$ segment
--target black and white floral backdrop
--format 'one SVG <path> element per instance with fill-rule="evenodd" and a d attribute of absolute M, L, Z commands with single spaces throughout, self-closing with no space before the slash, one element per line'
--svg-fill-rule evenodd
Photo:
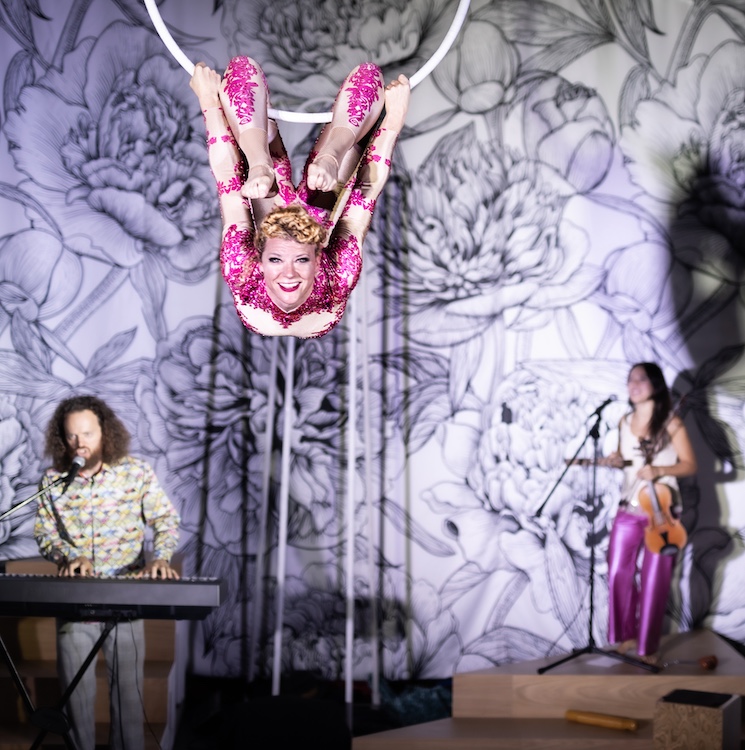
<path fill-rule="evenodd" d="M 205 148 L 202 118 L 185 74 L 153 31 L 142 0 L 0 0 L 2 91 L 0 169 L 0 511 L 31 495 L 43 468 L 42 433 L 56 402 L 74 392 L 93 392 L 107 399 L 131 427 L 137 454 L 150 459 L 183 516 L 184 573 L 228 579 L 231 600 L 189 634 L 189 669 L 218 676 L 235 676 L 270 671 L 274 617 L 279 459 L 283 437 L 292 445 L 282 668 L 319 670 L 326 678 L 340 677 L 344 652 L 346 528 L 354 522 L 357 605 L 354 675 L 364 680 L 371 668 L 367 596 L 379 602 L 382 671 L 389 679 L 443 677 L 462 670 L 565 652 L 587 644 L 590 544 L 597 550 L 594 638 L 604 644 L 607 619 L 604 554 L 620 481 L 613 469 L 599 470 L 595 506 L 588 469 L 573 468 L 544 502 L 589 428 L 588 415 L 611 393 L 620 398 L 603 412 L 601 447 L 609 451 L 625 404 L 625 379 L 630 363 L 648 359 L 661 363 L 695 443 L 701 471 L 685 488 L 685 522 L 691 535 L 668 608 L 671 630 L 708 627 L 740 641 L 745 637 L 742 445 L 745 440 L 745 369 L 741 328 L 745 315 L 745 6 L 738 0 L 556 0 L 473 0 L 463 31 L 442 64 L 413 93 L 409 119 L 365 251 L 366 290 L 355 291 L 355 303 L 366 310 L 367 372 L 372 401 L 371 496 L 366 497 L 362 422 L 350 425 L 347 386 L 351 334 L 346 324 L 320 340 L 297 341 L 292 403 L 283 398 L 286 340 L 279 343 L 276 410 L 268 408 L 273 341 L 246 333 L 239 323 L 218 268 L 219 213 Z M 327 110 L 345 73 L 364 59 L 381 64 L 388 79 L 416 71 L 438 46 L 456 13 L 454 0 L 163 0 L 160 11 L 188 56 L 222 69 L 233 53 L 249 53 L 265 67 L 276 108 Z M 274 457 L 261 632 L 250 645 L 262 470 L 267 451 Z M 0 558 L 35 556 L 30 514 L 22 511 L 0 524 Z M 347 449 L 351 429 L 360 436 L 354 518 L 345 513 Z M 315 133 L 312 126 L 280 124 L 298 167 Z M 292 409 L 292 434 L 283 435 L 284 411 Z M 267 419 L 274 419 L 274 440 L 266 440 Z M 371 544 L 376 572 L 366 569 Z"/>

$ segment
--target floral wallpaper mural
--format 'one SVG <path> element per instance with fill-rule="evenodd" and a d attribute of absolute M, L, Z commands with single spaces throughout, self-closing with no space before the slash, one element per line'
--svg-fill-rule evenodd
<path fill-rule="evenodd" d="M 0 0 L 2 99 L 0 125 L 0 513 L 34 493 L 43 467 L 42 432 L 57 401 L 76 391 L 104 397 L 128 422 L 138 454 L 150 460 L 183 516 L 181 559 L 185 574 L 226 578 L 231 596 L 223 608 L 189 631 L 188 668 L 220 677 L 271 672 L 277 590 L 278 499 L 282 442 L 291 444 L 287 562 L 281 659 L 283 670 L 312 669 L 334 680 L 343 674 L 347 531 L 353 523 L 356 597 L 354 675 L 365 680 L 371 668 L 370 618 L 375 615 L 383 674 L 390 679 L 444 677 L 461 670 L 562 653 L 588 644 L 590 552 L 595 551 L 594 639 L 605 644 L 607 605 L 605 550 L 621 484 L 617 470 L 600 468 L 594 490 L 588 468 L 565 469 L 567 457 L 593 454 L 589 415 L 610 395 L 618 397 L 602 411 L 599 450 L 613 450 L 630 363 L 651 359 L 661 364 L 696 447 L 700 472 L 682 488 L 690 543 L 681 558 L 666 623 L 672 632 L 705 626 L 736 640 L 745 639 L 743 460 L 745 441 L 745 209 L 745 12 L 735 0 L 555 0 L 473 0 L 463 29 L 441 65 L 413 91 L 409 114 L 364 252 L 365 277 L 342 324 L 321 339 L 296 341 L 293 398 L 284 398 L 288 341 L 267 340 L 243 329 L 218 268 L 219 209 L 206 155 L 204 121 L 186 75 L 154 32 L 142 0 Z M 212 0 L 163 0 L 159 10 L 186 54 L 221 70 L 238 51 L 255 56 L 267 73 L 274 108 L 326 112 L 346 72 L 365 59 L 382 65 L 386 78 L 415 73 L 439 45 L 456 12 L 455 0 Z M 30 507 L 0 522 L 0 558 L 35 556 Z M 370 425 L 350 417 L 349 365 L 352 346 L 367 356 L 353 374 L 360 395 L 369 379 Z M 286 145 L 298 163 L 307 152 L 317 126 L 282 124 Z M 260 524 L 263 471 L 270 458 L 268 528 Z M 355 475 L 352 517 L 346 510 L 349 465 Z M 364 310 L 366 323 L 351 331 L 352 317 Z M 257 592 L 257 563 L 265 570 Z"/>

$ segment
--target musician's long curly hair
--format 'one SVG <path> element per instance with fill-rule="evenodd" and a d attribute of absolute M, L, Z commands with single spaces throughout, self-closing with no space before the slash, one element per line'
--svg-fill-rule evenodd
<path fill-rule="evenodd" d="M 57 471 L 68 470 L 70 461 L 70 451 L 65 439 L 65 419 L 70 414 L 88 410 L 94 413 L 98 419 L 102 433 L 102 460 L 110 464 L 128 455 L 131 437 L 129 432 L 123 423 L 103 400 L 91 395 L 81 395 L 66 399 L 58 405 L 47 427 L 45 439 L 45 454 L 52 458 L 53 466 Z"/>
<path fill-rule="evenodd" d="M 652 399 L 654 403 L 653 412 L 649 426 L 649 438 L 652 444 L 658 446 L 658 450 L 665 446 L 669 439 L 665 431 L 668 419 L 672 411 L 672 398 L 661 369 L 656 363 L 648 362 L 642 362 L 632 365 L 629 372 L 638 367 L 643 369 L 653 388 Z"/>

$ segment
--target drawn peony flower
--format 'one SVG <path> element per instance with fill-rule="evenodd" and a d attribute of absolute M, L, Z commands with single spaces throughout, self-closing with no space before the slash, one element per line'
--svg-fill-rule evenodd
<path fill-rule="evenodd" d="M 153 295 L 152 274 L 189 282 L 205 276 L 215 255 L 215 230 L 219 216 L 208 165 L 198 104 L 183 80 L 183 71 L 172 63 L 158 38 L 146 30 L 116 22 L 107 27 L 97 39 L 87 38 L 65 57 L 61 71 L 50 68 L 40 79 L 22 90 L 17 107 L 8 113 L 4 129 L 17 170 L 28 178 L 20 185 L 42 204 L 61 230 L 65 243 L 79 253 L 130 269 L 130 276 L 144 299 Z M 151 301 L 152 308 L 161 309 L 162 299 Z"/>
<path fill-rule="evenodd" d="M 585 298 L 601 281 L 598 273 L 582 265 L 589 246 L 584 232 L 562 217 L 563 200 L 536 162 L 516 161 L 496 145 L 479 143 L 471 125 L 442 139 L 414 177 L 409 210 L 409 230 L 407 236 L 384 246 L 386 275 L 393 292 L 393 314 L 407 316 L 406 332 L 417 342 L 432 346 L 459 344 L 483 333 L 498 318 L 504 316 L 514 329 L 538 325 L 559 308 Z M 408 248 L 405 254 L 399 249 L 402 243 Z"/>
<path fill-rule="evenodd" d="M 19 316 L 25 321 L 31 323 L 53 317 L 65 309 L 77 295 L 81 281 L 81 264 L 79 258 L 64 247 L 58 238 L 47 232 L 34 229 L 25 229 L 11 236 L 0 239 L 0 333 L 4 330 L 13 316 Z"/>
<path fill-rule="evenodd" d="M 582 643 L 585 621 L 577 615 L 583 604 L 588 567 L 590 535 L 594 524 L 596 544 L 607 535 L 608 513 L 618 492 L 617 478 L 601 470 L 597 476 L 597 496 L 603 499 L 594 510 L 589 499 L 586 471 L 574 468 L 557 484 L 569 448 L 584 431 L 589 407 L 585 390 L 578 381 L 559 377 L 542 377 L 524 368 L 513 372 L 496 388 L 491 402 L 482 409 L 463 410 L 442 427 L 442 459 L 459 480 L 441 482 L 428 489 L 423 497 L 434 512 L 445 515 L 445 529 L 458 543 L 465 564 L 444 589 L 443 596 L 452 602 L 478 586 L 489 587 L 490 604 L 481 636 L 491 623 L 507 623 L 518 598 L 519 582 L 526 579 L 530 584 L 529 606 L 552 627 L 558 627 L 574 646 Z"/>
<path fill-rule="evenodd" d="M 209 494 L 208 524 L 202 541 L 211 547 L 223 549 L 233 555 L 240 555 L 246 538 L 256 528 L 265 440 L 266 396 L 268 390 L 269 354 L 264 340 L 248 335 L 229 306 L 223 306 L 216 312 L 216 322 L 205 317 L 187 319 L 159 346 L 152 373 L 139 379 L 135 398 L 146 419 L 140 422 L 140 439 L 146 453 L 155 457 L 170 480 L 169 492 L 181 501 L 184 528 L 192 532 L 200 528 L 203 495 Z"/>
<path fill-rule="evenodd" d="M 739 283 L 745 230 L 745 201 L 743 195 L 745 164 L 743 145 L 745 141 L 745 44 L 732 41 L 723 43 L 708 57 L 698 56 L 678 71 L 674 81 L 661 85 L 650 98 L 640 101 L 634 114 L 635 122 L 624 128 L 620 142 L 632 179 L 644 190 L 652 210 L 670 230 L 675 252 L 689 262 L 695 261 L 706 266 L 708 274 L 719 274 L 723 280 Z"/>
<path fill-rule="evenodd" d="M 444 95 L 460 109 L 471 114 L 485 113 L 504 101 L 505 92 L 512 83 L 518 67 L 519 61 L 515 48 L 507 41 L 502 32 L 496 25 L 486 20 L 480 21 L 474 20 L 466 24 L 457 42 L 433 72 L 433 78 Z"/>
<path fill-rule="evenodd" d="M 580 84 L 572 84 L 559 76 L 553 75 L 547 77 L 528 92 L 523 105 L 523 134 L 526 152 L 529 157 L 550 167 L 569 184 L 568 193 L 587 193 L 600 184 L 609 173 L 614 156 L 615 137 L 613 126 L 603 101 L 596 92 Z"/>
<path fill-rule="evenodd" d="M 605 266 L 607 272 L 603 285 L 594 296 L 594 302 L 609 312 L 622 333 L 624 348 L 629 361 L 655 360 L 677 362 L 677 352 L 683 345 L 683 334 L 678 323 L 692 296 L 692 281 L 689 272 L 675 259 L 667 246 L 660 242 L 648 240 L 620 248 L 608 256 Z"/>
<path fill-rule="evenodd" d="M 390 567 L 384 571 L 382 599 L 384 658 L 386 674 L 395 679 L 424 679 L 435 677 L 443 665 L 454 664 L 462 649 L 458 621 L 453 611 L 447 607 L 440 592 L 426 579 L 412 580 L 410 575 L 402 573 L 400 569 Z"/>
<path fill-rule="evenodd" d="M 273 452 L 273 487 L 277 488 L 281 473 L 281 443 L 284 427 L 284 347 L 280 347 L 276 392 L 277 405 L 268 445 L 265 440 L 270 386 L 270 340 L 248 335 L 230 306 L 221 306 L 217 312 L 218 326 L 212 319 L 194 318 L 184 321 L 159 347 L 152 374 L 140 379 L 136 399 L 149 420 L 142 423 L 141 439 L 147 454 L 159 456 L 166 473 L 174 478 L 173 493 L 187 504 L 183 522 L 196 529 L 203 492 L 210 495 L 210 543 L 238 553 L 245 534 L 255 529 L 265 452 Z M 345 480 L 346 410 L 343 396 L 346 390 L 346 346 L 340 334 L 298 343 L 295 361 L 289 493 L 292 505 L 289 533 L 291 541 L 302 539 L 303 546 L 330 546 L 345 532 L 339 518 Z M 379 439 L 372 451 L 376 466 L 383 443 Z M 243 514 L 247 520 L 247 529 L 235 521 Z"/>
<path fill-rule="evenodd" d="M 0 397 L 0 513 L 5 513 L 12 507 L 19 504 L 33 494 L 42 472 L 33 445 L 40 440 L 40 430 L 35 424 L 35 418 L 26 407 L 20 404 L 18 399 Z M 32 503 L 25 506 L 0 523 L 0 541 L 3 547 L 3 559 L 9 559 L 33 556 L 38 553 L 32 534 L 36 506 Z"/>
<path fill-rule="evenodd" d="M 247 49 L 262 66 L 270 83 L 273 106 L 294 107 L 304 102 L 309 110 L 328 108 L 347 75 L 357 64 L 367 61 L 380 65 L 387 80 L 401 73 L 411 75 L 431 56 L 446 34 L 453 17 L 451 0 L 373 0 L 362 3 L 345 0 L 326 0 L 322 4 L 312 0 L 261 0 L 249 3 L 238 0 L 226 0 L 223 4 L 223 27 L 231 30 L 232 54 L 246 54 Z"/>

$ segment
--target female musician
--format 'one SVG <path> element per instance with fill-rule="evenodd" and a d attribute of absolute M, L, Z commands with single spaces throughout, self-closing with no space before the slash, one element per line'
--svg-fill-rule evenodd
<path fill-rule="evenodd" d="M 677 478 L 689 476 L 697 471 L 697 462 L 684 424 L 672 411 L 671 397 L 660 368 L 657 364 L 645 362 L 632 365 L 627 383 L 631 412 L 623 417 L 619 426 L 619 448 L 610 458 L 613 465 L 624 468 L 622 499 L 612 527 L 608 553 L 609 577 L 609 642 L 620 643 L 617 650 L 623 653 L 636 647 L 636 653 L 648 663 L 655 663 L 677 550 L 674 546 L 661 544 L 661 552 L 652 551 L 644 536 L 651 533 L 649 503 L 661 497 L 674 498 L 674 506 L 679 507 Z M 639 589 L 636 583 L 638 557 L 641 546 L 644 548 Z M 673 530 L 678 523 L 671 507 L 668 517 Z"/>
<path fill-rule="evenodd" d="M 247 328 L 263 335 L 290 335 L 304 338 L 322 336 L 338 323 L 361 271 L 361 246 L 371 222 L 375 202 L 389 176 L 393 149 L 405 120 L 410 94 L 409 82 L 403 74 L 384 89 L 382 74 L 377 65 L 366 63 L 357 66 L 344 81 L 333 107 L 331 122 L 324 127 L 309 156 L 297 188 L 293 183 L 290 162 L 274 121 L 268 119 L 268 91 L 264 74 L 256 61 L 245 56 L 232 59 L 223 78 L 200 62 L 196 67 L 190 85 L 197 96 L 205 118 L 210 165 L 216 180 L 223 222 L 221 261 L 222 273 L 231 290 L 239 317 Z M 361 142 L 374 127 L 385 105 L 385 114 L 362 154 Z"/>

